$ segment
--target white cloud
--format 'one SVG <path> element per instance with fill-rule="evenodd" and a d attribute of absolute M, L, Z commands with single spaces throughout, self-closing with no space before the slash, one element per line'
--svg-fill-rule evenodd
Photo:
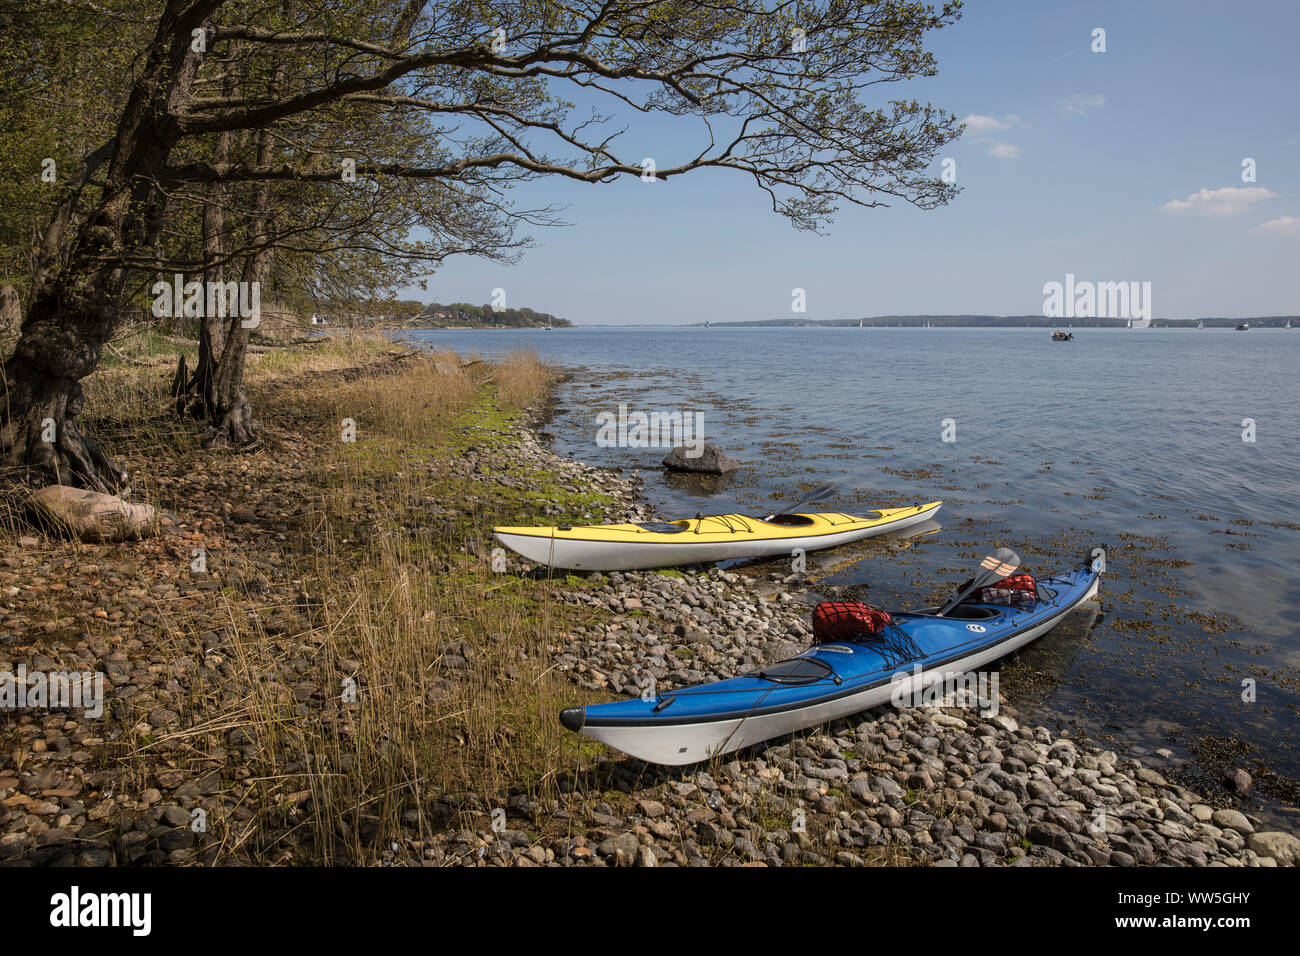
<path fill-rule="evenodd" d="M 1283 216 L 1256 226 L 1252 231 L 1260 234 L 1283 237 L 1300 237 L 1300 217 Z"/>
<path fill-rule="evenodd" d="M 1068 98 L 1059 101 L 1059 105 L 1069 114 L 1080 116 L 1086 116 L 1089 111 L 1101 107 L 1105 102 L 1105 97 L 1101 94 L 1093 94 L 1077 93 Z"/>
<path fill-rule="evenodd" d="M 1000 117 L 978 114 L 970 114 L 961 121 L 966 128 L 965 135 L 971 142 L 988 144 L 987 154 L 996 158 L 1011 159 L 1020 158 L 1020 148 L 1012 144 L 994 140 L 991 134 L 1019 127 L 1026 127 L 1030 125 L 1014 114 L 1004 114 Z"/>
<path fill-rule="evenodd" d="M 966 131 L 974 138 L 984 136 L 993 131 L 1008 129 L 1010 124 L 993 116 L 970 114 L 960 122 L 967 127 Z"/>
<path fill-rule="evenodd" d="M 970 114 L 960 121 L 966 126 L 966 132 L 972 139 L 979 140 L 986 138 L 989 133 L 1029 125 L 1014 114 L 1004 114 L 1000 117 L 978 114 Z"/>
<path fill-rule="evenodd" d="M 1253 204 L 1277 196 L 1275 192 L 1259 187 L 1225 187 L 1213 190 L 1204 188 L 1190 195 L 1184 200 L 1173 200 L 1161 206 L 1161 210 L 1170 213 L 1190 213 L 1207 216 L 1223 216 L 1232 215 L 1243 211 Z"/>

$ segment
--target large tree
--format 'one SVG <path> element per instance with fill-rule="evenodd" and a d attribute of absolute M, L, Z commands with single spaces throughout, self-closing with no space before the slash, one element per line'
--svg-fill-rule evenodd
<path fill-rule="evenodd" d="M 77 428 L 82 379 L 95 369 L 125 300 L 162 271 L 183 266 L 208 279 L 237 274 L 250 282 L 311 273 L 310 258 L 328 249 L 337 264 L 352 256 L 415 272 L 457 252 L 505 256 L 518 247 L 517 225 L 549 220 L 550 210 L 517 210 L 506 201 L 509 186 L 534 177 L 559 176 L 595 184 L 628 174 L 668 179 L 711 167 L 745 173 L 798 229 L 821 229 L 842 201 L 869 207 L 897 199 L 928 209 L 949 200 L 956 190 L 929 173 L 936 150 L 960 132 L 953 115 L 913 100 L 865 103 L 868 88 L 936 72 L 923 35 L 955 19 L 958 7 L 897 0 L 825 0 L 814 2 L 643 0 L 428 3 L 424 0 L 284 0 L 270 7 L 241 0 L 138 0 L 151 21 L 110 136 L 87 156 L 49 217 L 32 268 L 27 314 L 16 348 L 3 367 L 7 399 L 0 414 L 0 455 L 49 479 L 114 489 L 126 475 Z M 205 320 L 200 369 L 179 387 L 226 441 L 252 441 L 250 410 L 239 391 L 247 330 Z M 624 124 L 650 114 L 670 115 L 699 146 L 647 162 L 624 150 L 604 110 Z M 184 242 L 175 236 L 177 222 L 190 222 Z"/>

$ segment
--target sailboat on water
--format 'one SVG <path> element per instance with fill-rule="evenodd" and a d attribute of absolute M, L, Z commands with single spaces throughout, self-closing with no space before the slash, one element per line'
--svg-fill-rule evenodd
<path fill-rule="evenodd" d="M 858 328 L 861 329 L 865 326 L 863 326 L 863 321 L 864 320 L 860 319 Z"/>
<path fill-rule="evenodd" d="M 1203 329 L 1205 328 L 1204 323 L 1203 321 L 1198 321 L 1197 329 Z"/>
<path fill-rule="evenodd" d="M 1292 328 L 1290 321 L 1288 320 L 1285 325 L 1284 328 L 1288 329 Z"/>

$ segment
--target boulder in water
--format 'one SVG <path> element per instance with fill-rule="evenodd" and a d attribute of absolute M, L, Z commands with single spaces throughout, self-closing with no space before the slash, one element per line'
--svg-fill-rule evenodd
<path fill-rule="evenodd" d="M 662 466 L 670 470 L 719 475 L 728 474 L 739 469 L 741 465 L 729 456 L 713 442 L 704 442 L 702 447 L 689 448 L 685 446 L 674 447 L 663 461 Z"/>

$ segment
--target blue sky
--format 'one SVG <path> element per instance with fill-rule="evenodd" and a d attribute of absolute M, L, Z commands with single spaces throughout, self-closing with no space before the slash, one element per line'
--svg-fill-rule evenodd
<path fill-rule="evenodd" d="M 872 88 L 880 99 L 917 97 L 969 119 L 967 132 L 940 155 L 954 159 L 961 193 L 950 205 L 926 213 L 902 202 L 884 210 L 843 206 L 824 236 L 800 233 L 771 211 L 766 195 L 741 174 L 710 170 L 664 182 L 644 183 L 633 177 L 597 186 L 552 179 L 519 187 L 513 196 L 522 206 L 559 202 L 571 227 L 532 230 L 537 243 L 515 267 L 468 258 L 450 259 L 417 297 L 430 301 L 488 302 L 495 287 L 506 289 L 507 305 L 548 311 L 582 325 L 692 322 L 790 317 L 792 288 L 806 289 L 809 319 L 838 319 L 880 314 L 1039 314 L 1044 304 L 1043 285 L 1072 273 L 1081 281 L 1150 281 L 1156 318 L 1300 314 L 1300 60 L 1295 53 L 1300 7 L 1295 1 L 1222 3 L 1163 0 L 1069 3 L 969 0 L 959 23 L 928 36 L 941 73 L 935 78 Z M 695 127 L 637 117 L 623 140 L 625 154 L 654 156 L 661 167 L 684 157 L 696 143 Z M 1106 53 L 1090 51 L 1095 27 L 1106 29 Z M 1242 182 L 1242 160 L 1256 160 L 1256 182 Z"/>

